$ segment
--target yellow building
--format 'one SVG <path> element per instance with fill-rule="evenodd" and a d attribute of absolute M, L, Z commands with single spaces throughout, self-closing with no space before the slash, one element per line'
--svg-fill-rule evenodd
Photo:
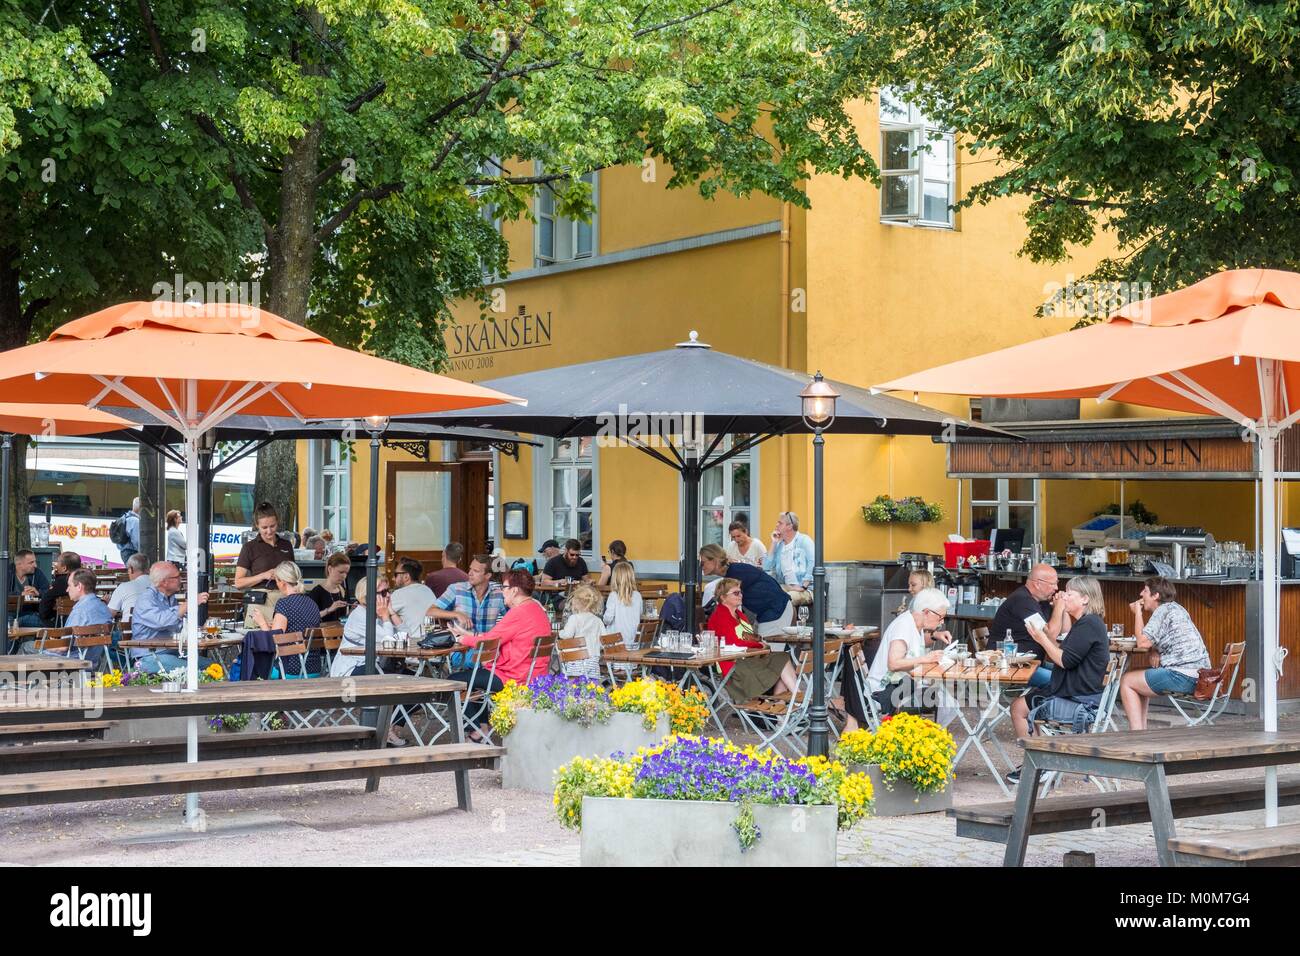
<path fill-rule="evenodd" d="M 864 386 L 905 373 L 1068 329 L 1078 317 L 1035 318 L 1050 291 L 1089 271 L 1104 249 L 1085 250 L 1069 265 L 1037 265 L 1017 256 L 1025 231 L 1019 199 L 953 213 L 949 205 L 997 168 L 996 157 L 957 155 L 950 137 L 900 102 L 879 99 L 852 107 L 865 142 L 878 144 L 884 185 L 820 175 L 807 183 L 808 212 L 762 196 L 703 200 L 692 190 L 666 190 L 671 170 L 653 165 L 604 169 L 592 176 L 596 213 L 590 224 L 556 218 L 542 195 L 535 209 L 537 220 L 502 224 L 511 249 L 511 274 L 491 284 L 493 310 L 484 321 L 475 303 L 464 303 L 446 333 L 451 375 L 475 381 L 673 346 L 693 331 L 716 349 Z M 495 450 L 434 447 L 429 465 L 396 448 L 384 451 L 380 535 L 388 553 L 433 553 L 438 535 L 455 536 L 454 500 L 482 493 L 483 462 L 490 461 L 493 508 L 486 527 L 464 531 L 468 544 L 491 537 L 513 557 L 531 557 L 545 538 L 581 536 L 593 567 L 610 539 L 622 538 L 642 574 L 675 574 L 682 549 L 678 475 L 631 448 L 599 449 L 586 441 L 520 448 L 517 457 Z M 1140 499 L 1166 523 L 1207 526 L 1219 538 L 1253 542 L 1255 490 L 1252 482 L 1128 482 L 1122 492 L 1117 480 L 957 479 L 948 477 L 945 447 L 922 438 L 835 436 L 827 441 L 826 560 L 893 558 L 903 551 L 937 552 L 949 532 L 971 533 L 972 523 L 1025 525 L 1045 548 L 1063 551 L 1073 528 L 1113 501 Z M 746 517 L 759 540 L 766 540 L 778 511 L 794 510 L 811 530 L 811 453 L 806 436 L 772 440 L 710 475 L 701 491 L 703 535 L 717 541 L 733 518 Z M 300 512 L 312 526 L 332 525 L 340 537 L 363 539 L 369 449 L 357 442 L 355 464 L 340 460 L 327 444 L 301 444 Z M 880 494 L 921 497 L 942 504 L 946 518 L 936 524 L 879 526 L 866 523 L 861 507 Z M 499 533 L 503 501 L 529 505 L 526 537 L 507 540 Z M 1151 416 L 1148 411 L 1085 402 L 1080 414 L 1089 419 Z M 966 418 L 972 411 L 967 401 L 924 396 L 922 400 Z M 432 509 L 444 512 L 431 523 L 404 520 Z"/>

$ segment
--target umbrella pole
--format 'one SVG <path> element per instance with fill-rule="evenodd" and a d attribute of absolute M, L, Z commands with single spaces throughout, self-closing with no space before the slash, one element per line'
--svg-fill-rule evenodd
<path fill-rule="evenodd" d="M 9 601 L 8 585 L 11 557 L 9 545 L 10 477 L 10 470 L 12 447 L 12 435 L 4 432 L 0 437 L 0 502 L 3 508 L 0 512 L 0 621 L 3 621 L 4 629 L 2 649 L 5 654 L 10 653 L 8 605 Z M 15 609 L 15 620 L 18 615 Z"/>
<path fill-rule="evenodd" d="M 1278 717 L 1277 698 L 1278 686 L 1277 660 L 1278 644 L 1278 575 L 1277 546 L 1278 541 L 1275 455 L 1276 437 L 1273 425 L 1266 421 L 1258 428 L 1261 477 L 1261 548 L 1262 552 L 1261 599 L 1261 714 L 1266 732 L 1276 732 Z M 1277 772 L 1275 767 L 1268 767 L 1265 778 L 1265 804 L 1266 826 L 1278 826 Z"/>
<path fill-rule="evenodd" d="M 187 548 L 185 637 L 187 649 L 186 665 L 186 692 L 196 693 L 198 688 L 199 564 L 206 550 L 199 546 L 197 516 L 199 505 L 199 435 L 192 434 L 186 438 L 186 542 Z M 187 763 L 198 763 L 198 717 L 190 716 L 187 723 Z M 193 829 L 202 829 L 202 817 L 198 805 L 198 793 L 192 792 L 186 795 L 185 821 Z M 197 382 L 189 379 L 186 383 L 188 409 L 192 421 L 197 420 Z"/>
<path fill-rule="evenodd" d="M 686 632 L 692 634 L 696 633 L 699 623 L 696 618 L 696 597 L 699 591 L 698 538 L 700 468 L 697 457 L 693 457 L 688 449 L 684 465 L 681 472 L 684 485 L 683 558 L 682 570 L 685 593 Z"/>

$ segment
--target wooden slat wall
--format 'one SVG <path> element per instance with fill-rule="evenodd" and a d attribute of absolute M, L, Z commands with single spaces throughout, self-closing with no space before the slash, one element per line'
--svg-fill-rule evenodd
<path fill-rule="evenodd" d="M 1246 658 L 1243 664 L 1242 679 L 1253 670 L 1256 650 L 1245 636 L 1246 602 L 1246 586 L 1221 586 L 1189 584 L 1177 582 L 1178 600 L 1186 609 L 1205 639 L 1213 667 L 1219 665 L 1226 644 L 1247 640 Z M 1129 635 L 1133 626 L 1128 604 L 1137 599 L 1142 588 L 1142 582 L 1102 579 L 1101 583 L 1106 603 L 1106 625 L 1120 624 Z M 1282 645 L 1289 649 L 1288 664 L 1300 658 L 1300 586 L 1288 586 L 1281 589 L 1280 633 Z M 1279 692 L 1279 700 L 1300 698 L 1300 666 L 1285 666 Z M 1018 586 L 1018 582 L 985 577 L 982 582 L 986 596 L 1006 596 Z M 1240 679 L 1233 696 L 1240 698 Z"/>

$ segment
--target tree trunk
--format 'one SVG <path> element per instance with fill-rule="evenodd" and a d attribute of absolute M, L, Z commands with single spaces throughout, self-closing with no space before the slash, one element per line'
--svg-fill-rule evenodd
<path fill-rule="evenodd" d="M 21 299 L 19 266 L 21 251 L 17 245 L 0 243 L 0 350 L 8 350 L 28 344 L 31 328 L 31 314 L 24 310 Z M 12 445 L 10 479 L 10 500 L 4 503 L 9 512 L 10 552 L 29 547 L 31 541 L 28 503 L 29 489 L 26 465 L 27 436 L 15 436 Z M 9 211 L 0 206 L 0 240 L 15 233 Z"/>
<path fill-rule="evenodd" d="M 276 509 L 281 530 L 296 530 L 298 522 L 297 505 L 297 483 L 296 442 L 292 440 L 278 440 L 270 443 L 257 452 L 257 464 L 253 498 L 256 503 L 268 502 Z"/>

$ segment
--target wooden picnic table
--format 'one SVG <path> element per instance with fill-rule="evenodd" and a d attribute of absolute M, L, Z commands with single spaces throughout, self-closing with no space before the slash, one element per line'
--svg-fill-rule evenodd
<path fill-rule="evenodd" d="M 1169 842 L 1175 835 L 1167 776 L 1300 763 L 1300 728 L 1266 732 L 1258 721 L 1234 727 L 1191 727 L 1081 735 L 1035 736 L 1020 740 L 1025 756 L 1003 865 L 1022 866 L 1036 801 L 1040 774 L 1054 770 L 1141 781 L 1146 789 L 1160 865 L 1173 866 L 1175 861 Z"/>
<path fill-rule="evenodd" d="M 389 708 L 407 702 L 432 703 L 437 697 L 465 689 L 465 684 L 446 680 L 385 675 L 370 675 L 340 679 L 326 677 L 297 680 L 221 682 L 202 684 L 193 692 L 166 692 L 147 686 L 87 690 L 86 694 L 52 698 L 48 693 L 33 695 L 22 689 L 0 690 L 0 726 L 85 720 L 88 711 L 95 711 L 96 719 L 117 720 L 152 717 L 201 716 L 231 713 L 302 711 L 337 708 L 341 706 Z"/>
<path fill-rule="evenodd" d="M 74 657 L 67 657 L 51 655 L 31 655 L 13 654 L 11 655 L 0 655 L 0 673 L 66 673 L 83 671 L 91 668 L 90 662 Z"/>

